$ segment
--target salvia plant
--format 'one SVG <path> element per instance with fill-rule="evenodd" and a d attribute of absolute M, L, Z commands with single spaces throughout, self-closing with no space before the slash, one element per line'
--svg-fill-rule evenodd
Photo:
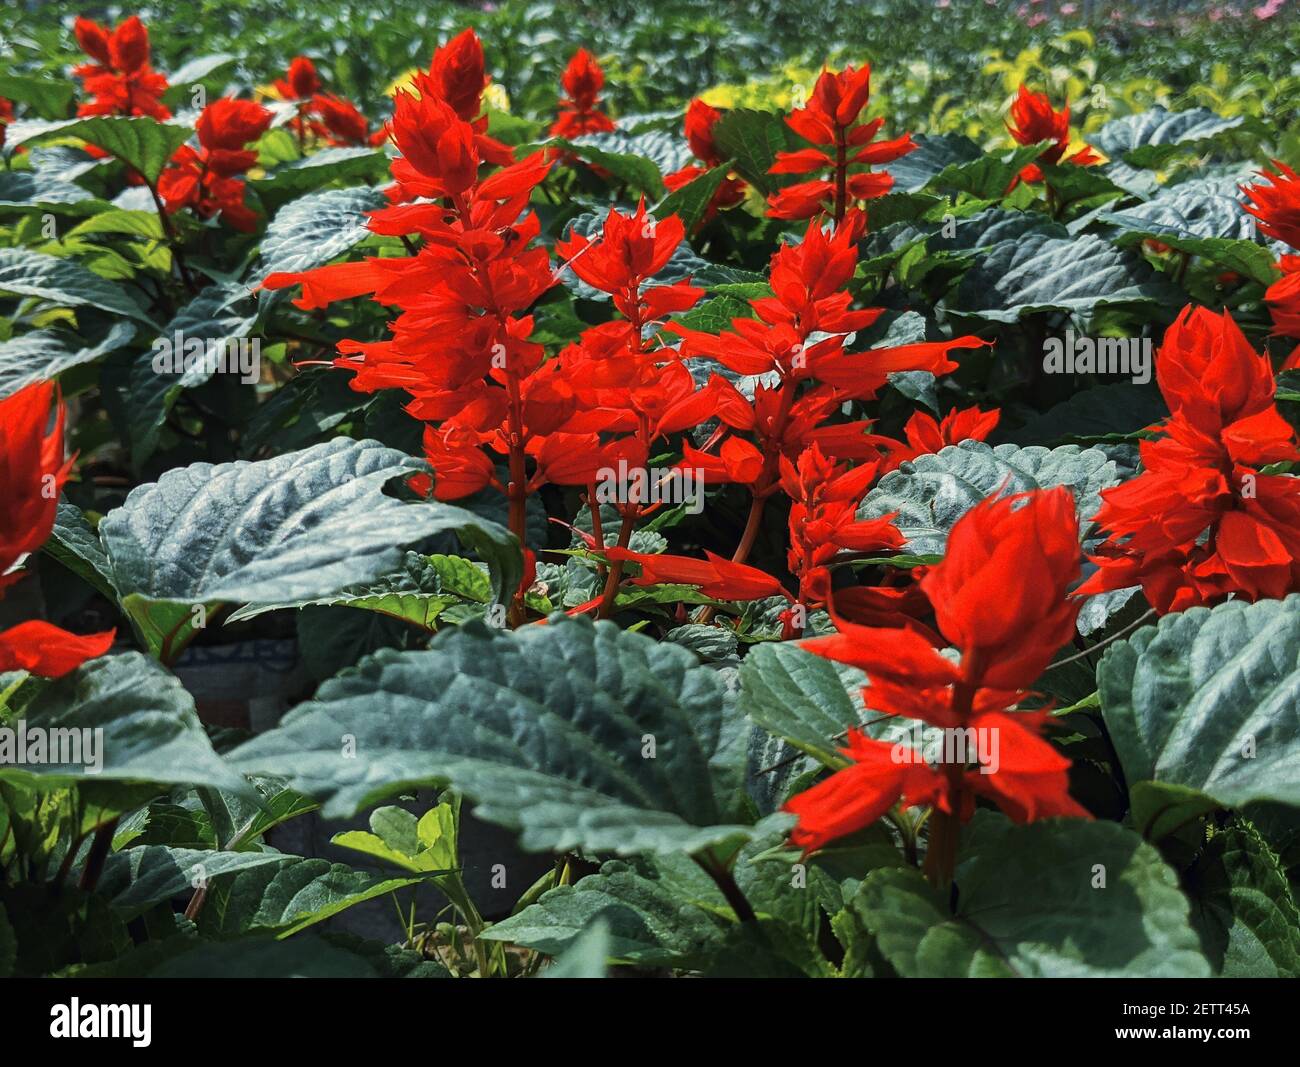
<path fill-rule="evenodd" d="M 1229 87 L 1262 68 L 1247 18 L 1295 46 L 1300 28 L 1280 4 L 1210 17 L 1199 5 L 1165 5 L 1150 18 L 1126 5 L 911 5 L 892 42 L 838 3 L 808 13 L 804 49 L 753 40 L 684 0 L 663 6 L 681 65 L 638 67 L 645 13 L 574 5 L 398 8 L 405 37 L 342 33 L 347 50 L 291 46 L 275 68 L 228 52 L 195 58 L 140 18 L 67 17 L 16 49 L 0 80 L 0 976 L 127 976 L 1296 977 L 1300 972 L 1300 184 L 1294 76 L 1247 98 Z M 1189 83 L 1157 41 L 1180 35 L 1230 72 Z M 1153 43 L 1144 82 L 1124 37 L 1145 27 Z M 929 39 L 949 9 L 962 28 L 946 47 Z M 778 38 L 799 4 L 758 13 Z M 359 72 L 368 44 L 392 69 Z"/>

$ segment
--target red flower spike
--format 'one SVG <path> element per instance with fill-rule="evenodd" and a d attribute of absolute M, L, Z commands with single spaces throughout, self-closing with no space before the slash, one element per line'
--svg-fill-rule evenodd
<path fill-rule="evenodd" d="M 161 96 L 169 88 L 166 78 L 150 67 L 150 48 L 147 29 L 137 16 L 132 16 L 110 31 L 89 19 L 80 16 L 74 24 L 74 34 L 79 45 L 94 62 L 74 67 L 73 74 L 82 79 L 84 89 L 94 98 L 79 105 L 78 116 L 112 115 L 146 116 L 165 121 L 172 113 L 161 101 Z"/>
<path fill-rule="evenodd" d="M 1259 175 L 1269 182 L 1240 186 L 1241 190 L 1248 200 L 1246 210 L 1258 219 L 1260 232 L 1300 250 L 1300 176 L 1291 168 L 1279 161 L 1273 160 L 1274 171 L 1262 170 Z"/>
<path fill-rule="evenodd" d="M 1046 94 L 1031 92 L 1022 84 L 1011 106 L 1007 130 L 1018 144 L 1030 145 L 1045 141 L 1054 142 L 1039 159 L 1052 165 L 1064 162 L 1080 166 L 1091 166 L 1101 162 L 1103 158 L 1086 146 L 1067 159 L 1065 155 L 1070 141 L 1068 104 L 1059 112 L 1054 110 Z M 1043 180 L 1042 170 L 1035 164 L 1030 164 L 1021 170 L 1019 179 L 1028 182 L 1039 182 Z"/>
<path fill-rule="evenodd" d="M 609 132 L 615 129 L 613 121 L 599 109 L 599 93 L 604 84 L 604 74 L 594 56 L 584 48 L 579 48 L 571 58 L 562 76 L 561 83 L 566 95 L 560 99 L 558 116 L 548 132 L 555 137 L 572 138 L 588 133 Z"/>
<path fill-rule="evenodd" d="M 1165 436 L 1141 442 L 1142 474 L 1104 492 L 1096 520 L 1108 535 L 1093 560 L 1099 569 L 1075 593 L 1080 596 L 1141 584 L 1148 601 L 1161 613 L 1217 602 L 1232 594 L 1246 599 L 1277 598 L 1300 588 L 1300 479 L 1259 473 L 1271 463 L 1300 461 L 1295 432 L 1276 410 L 1274 377 L 1268 361 L 1253 350 L 1227 312 L 1188 307 L 1169 328 L 1157 356 L 1156 378 L 1172 414 L 1160 427 Z"/>
<path fill-rule="evenodd" d="M 197 152 L 186 144 L 179 149 L 159 179 L 158 191 L 170 214 L 188 206 L 202 219 L 218 215 L 233 228 L 249 233 L 256 227 L 257 216 L 244 202 L 245 187 L 241 176 L 256 164 L 257 154 L 244 146 L 258 139 L 269 127 L 273 117 L 270 111 L 251 101 L 222 98 L 209 103 L 195 125 L 201 148 Z"/>
<path fill-rule="evenodd" d="M 1067 761 L 1040 737 L 1046 716 L 1040 713 L 1006 713 L 1072 632 L 1077 608 L 1066 601 L 1067 588 L 1078 574 L 1078 528 L 1070 491 L 1060 488 L 981 502 L 953 526 L 944 560 L 929 571 L 922 584 L 936 608 L 943 638 L 962 649 L 960 665 L 938 653 L 923 635 L 910 629 L 872 629 L 841 621 L 839 634 L 802 643 L 809 651 L 866 670 L 871 680 L 863 695 L 872 710 L 913 718 L 971 737 L 990 730 L 997 741 L 997 766 L 964 762 L 932 766 L 910 746 L 873 740 L 858 730 L 851 731 L 843 754 L 851 765 L 786 803 L 799 820 L 790 840 L 808 852 L 873 823 L 900 800 L 906 807 L 928 804 L 963 821 L 972 817 L 976 795 L 987 797 L 1018 823 L 1056 815 L 1088 817 L 1088 813 L 1068 796 Z"/>
<path fill-rule="evenodd" d="M 806 106 L 793 111 L 786 121 L 790 128 L 817 147 L 779 152 L 769 174 L 805 174 L 830 172 L 828 177 L 797 183 L 780 190 L 769 198 L 768 215 L 786 219 L 811 219 L 830 211 L 839 227 L 851 213 L 851 202 L 875 199 L 888 193 L 894 184 L 891 175 L 861 171 L 850 175 L 849 168 L 883 164 L 897 159 L 916 148 L 909 133 L 890 141 L 872 143 L 885 122 L 879 118 L 855 127 L 870 94 L 870 67 L 864 65 L 860 70 L 850 67 L 838 73 L 823 71 Z"/>

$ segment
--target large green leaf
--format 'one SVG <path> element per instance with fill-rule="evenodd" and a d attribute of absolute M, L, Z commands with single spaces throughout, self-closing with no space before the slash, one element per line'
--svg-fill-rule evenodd
<path fill-rule="evenodd" d="M 265 204 L 273 206 L 286 202 L 334 182 L 378 181 L 388 173 L 388 161 L 383 152 L 363 147 L 335 147 L 321 150 L 302 159 L 290 161 L 272 169 L 264 177 L 253 180 L 249 183 Z"/>
<path fill-rule="evenodd" d="M 1067 239 L 1033 231 L 1016 240 L 998 244 L 965 273 L 951 307 L 956 311 L 996 322 L 1014 323 L 1027 314 L 1051 309 L 1086 314 L 1106 305 L 1162 304 L 1177 307 L 1186 301 L 1182 293 L 1133 252 L 1119 249 L 1091 234 Z"/>
<path fill-rule="evenodd" d="M 1279 858 L 1250 823 L 1237 822 L 1216 833 L 1187 874 L 1186 881 L 1193 900 L 1192 919 L 1215 971 L 1224 977 L 1300 977 L 1300 914 Z"/>
<path fill-rule="evenodd" d="M 721 925 L 706 912 L 683 899 L 677 886 L 665 880 L 651 867 L 638 868 L 623 861 L 608 861 L 598 874 L 591 875 L 570 886 L 560 886 L 545 893 L 538 902 L 492 926 L 482 935 L 484 939 L 505 941 L 555 956 L 567 950 L 590 924 L 602 920 L 609 928 L 608 956 L 617 962 L 648 966 L 683 966 L 708 954 L 721 940 Z"/>
<path fill-rule="evenodd" d="M 216 755 L 196 714 L 193 699 L 175 676 L 137 652 L 101 657 L 41 689 L 24 711 L 26 730 L 99 731 L 94 744 L 102 764 L 97 771 L 83 763 L 0 764 L 0 779 L 44 790 L 75 783 L 121 782 L 211 785 L 236 791 L 248 791 L 247 783 Z"/>
<path fill-rule="evenodd" d="M 329 262 L 371 235 L 367 225 L 367 212 L 380 208 L 386 202 L 380 192 L 369 188 L 328 189 L 296 199 L 278 210 L 269 223 L 261 245 L 261 258 L 257 273 L 259 280 L 275 272 L 293 273 L 309 270 Z"/>
<path fill-rule="evenodd" d="M 939 453 L 922 455 L 886 475 L 864 498 L 858 514 L 865 519 L 898 512 L 895 522 L 907 540 L 907 551 L 919 554 L 940 554 L 945 551 L 947 535 L 957 520 L 981 500 L 995 494 L 1009 495 L 1034 489 L 1068 486 L 1073 493 L 1081 522 L 1097 512 L 1101 489 L 1117 484 L 1121 478 L 1114 462 L 1101 449 L 1067 445 L 1051 448 L 1005 444 L 994 447 L 974 440 L 943 448 Z"/>
<path fill-rule="evenodd" d="M 148 117 L 97 116 L 57 122 L 21 122 L 10 125 L 7 130 L 6 144 L 15 146 L 52 138 L 79 138 L 109 153 L 145 177 L 150 184 L 155 183 L 165 166 L 177 149 L 194 134 L 188 127 L 170 123 L 162 123 Z"/>
<path fill-rule="evenodd" d="M 1253 605 L 1238 601 L 1167 616 L 1107 649 L 1096 673 L 1105 721 L 1129 786 L 1147 780 L 1193 789 L 1231 808 L 1268 799 L 1300 807 L 1300 595 L 1281 601 L 1262 601 Z"/>
<path fill-rule="evenodd" d="M 713 136 L 720 154 L 733 159 L 736 171 L 763 194 L 769 194 L 781 185 L 795 179 L 767 173 L 776 159 L 777 152 L 795 148 L 800 141 L 787 127 L 782 116 L 769 112 L 741 108 L 727 111 L 714 127 Z"/>
<path fill-rule="evenodd" d="M 945 134 L 941 135 L 915 135 L 914 140 L 919 147 L 883 168 L 894 177 L 896 191 L 911 193 L 921 191 L 937 175 L 951 167 L 957 167 L 980 159 L 983 154 L 978 144 L 963 135 Z"/>
<path fill-rule="evenodd" d="M 436 636 L 427 651 L 382 651 L 322 686 L 314 700 L 298 707 L 275 729 L 241 746 L 229 757 L 238 768 L 287 774 L 296 788 L 322 799 L 326 815 L 350 813 L 416 784 L 450 783 L 476 804 L 478 816 L 520 832 L 523 848 L 534 851 L 586 850 L 627 854 L 735 846 L 756 831 L 737 824 L 743 780 L 743 721 L 731 710 L 722 678 L 685 649 L 619 630 L 615 625 L 554 616 L 547 623 L 507 633 L 475 623 Z"/>
<path fill-rule="evenodd" d="M 729 164 L 725 163 L 707 171 L 690 182 L 667 195 L 654 209 L 655 216 L 662 219 L 675 215 L 680 218 L 689 234 L 704 218 L 713 196 L 726 178 L 729 171 Z"/>
<path fill-rule="evenodd" d="M 132 322 L 116 322 L 101 342 L 91 346 L 72 348 L 66 333 L 54 330 L 37 330 L 0 343 L 0 400 L 35 382 L 52 380 L 65 371 L 97 359 L 129 342 L 136 330 Z"/>
<path fill-rule="evenodd" d="M 1227 119 L 1203 107 L 1174 113 L 1158 105 L 1147 111 L 1112 120 L 1087 139 L 1113 160 L 1120 160 L 1138 167 L 1156 167 L 1180 150 L 1204 147 L 1202 143 L 1241 126 L 1245 120 L 1239 115 Z"/>
<path fill-rule="evenodd" d="M 148 314 L 122 286 L 100 276 L 74 261 L 21 248 L 1 248 L 0 253 L 0 292 L 35 298 L 63 307 L 89 306 L 99 308 L 153 326 Z"/>
<path fill-rule="evenodd" d="M 664 190 L 661 171 L 654 161 L 634 150 L 629 143 L 637 138 L 621 133 L 588 134 L 573 140 L 558 137 L 545 142 L 545 147 L 564 149 L 577 158 L 602 169 L 637 193 L 652 199 L 661 197 Z M 636 135 L 639 137 L 664 135 Z"/>
<path fill-rule="evenodd" d="M 0 95 L 9 100 L 28 104 L 45 120 L 55 121 L 65 119 L 68 114 L 77 89 L 70 79 L 5 73 L 0 75 Z"/>
<path fill-rule="evenodd" d="M 97 532 L 86 519 L 80 509 L 63 499 L 57 504 L 56 517 L 49 539 L 43 547 L 43 551 L 86 580 L 111 601 L 116 598 L 111 569 L 102 548 Z"/>
<path fill-rule="evenodd" d="M 420 471 L 420 462 L 376 442 L 339 438 L 262 462 L 202 463 L 168 471 L 158 482 L 138 487 L 100 523 L 100 532 L 120 593 L 193 604 L 206 601 L 253 602 L 315 598 L 394 569 L 403 557 L 399 546 L 442 531 L 470 528 L 505 545 L 510 536 L 499 527 L 457 507 L 423 502 L 407 505 L 381 492 L 391 479 Z"/>
<path fill-rule="evenodd" d="M 956 879 L 959 890 L 957 912 L 951 914 L 944 898 L 913 868 L 883 868 L 870 872 L 848 905 L 875 937 L 879 950 L 903 977 L 1207 977 L 1210 969 L 1188 920 L 1188 903 L 1179 890 L 1177 876 L 1149 843 L 1114 823 L 1056 819 L 1020 827 L 982 812 L 969 828 L 968 857 L 959 867 Z"/>

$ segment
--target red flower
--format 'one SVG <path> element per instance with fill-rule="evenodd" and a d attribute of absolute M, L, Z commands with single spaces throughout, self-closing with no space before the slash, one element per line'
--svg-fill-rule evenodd
<path fill-rule="evenodd" d="M 997 762 L 971 766 L 971 761 L 927 763 L 921 751 L 872 739 L 852 729 L 844 755 L 851 765 L 789 801 L 785 807 L 799 817 L 791 841 L 809 851 L 872 823 L 901 800 L 906 807 L 927 804 L 964 822 L 972 816 L 977 795 L 988 798 L 1019 823 L 1057 815 L 1088 816 L 1068 794 L 1067 761 L 1041 737 L 1045 713 L 1009 712 L 1073 633 L 1077 607 L 1065 597 L 1079 570 L 1078 531 L 1070 491 L 1060 488 L 981 502 L 954 525 L 943 561 L 929 570 L 921 585 L 934 607 L 942 637 L 962 651 L 960 664 L 941 655 L 922 634 L 909 629 L 872 629 L 840 621 L 841 634 L 804 641 L 803 648 L 866 671 L 871 681 L 862 694 L 870 709 L 919 720 L 966 740 L 982 735 L 996 740 Z"/>
<path fill-rule="evenodd" d="M 699 99 L 693 99 L 687 109 L 684 125 L 684 133 L 694 155 L 703 163 L 704 167 L 689 165 L 664 176 L 664 183 L 669 192 L 678 190 L 724 162 L 714 142 L 712 129 L 722 117 L 722 112 Z M 711 198 L 700 224 L 702 226 L 716 216 L 718 211 L 736 205 L 744 199 L 746 184 L 738 178 L 727 177 L 723 179 Z"/>
<path fill-rule="evenodd" d="M 270 111 L 251 101 L 221 98 L 206 106 L 195 125 L 201 149 L 197 151 L 187 145 L 180 148 L 159 179 L 158 190 L 170 214 L 187 206 L 203 219 L 218 215 L 235 229 L 250 233 L 255 228 L 258 216 L 244 203 L 244 182 L 240 176 L 256 163 L 257 153 L 244 147 L 264 134 L 273 117 Z"/>
<path fill-rule="evenodd" d="M 277 80 L 274 84 L 281 99 L 304 101 L 308 100 L 321 90 L 321 83 L 313 62 L 309 57 L 299 55 L 291 61 L 284 79 Z"/>
<path fill-rule="evenodd" d="M 1100 568 L 1077 592 L 1084 595 L 1141 584 L 1148 601 L 1162 613 L 1215 602 L 1232 593 L 1247 599 L 1276 598 L 1300 588 L 1300 479 L 1259 473 L 1269 463 L 1300 460 L 1294 431 L 1275 409 L 1272 366 L 1253 350 L 1228 314 L 1188 307 L 1168 330 L 1157 356 L 1157 380 L 1172 414 L 1161 426 L 1164 437 L 1141 443 L 1142 474 L 1103 493 L 1103 504 L 1095 519 L 1109 535 L 1093 560 Z"/>
<path fill-rule="evenodd" d="M 50 536 L 56 513 L 59 493 L 72 466 L 72 458 L 65 459 L 63 439 L 64 411 L 61 404 L 55 405 L 54 384 L 42 381 L 28 386 L 0 402 L 0 497 L 7 503 L 0 515 L 0 593 L 22 576 L 18 569 L 27 556 L 39 549 Z M 42 621 L 28 621 L 0 633 L 0 671 L 25 670 L 47 677 L 57 677 L 77 667 L 83 660 L 103 654 L 112 643 L 114 631 L 80 638 Z"/>
<path fill-rule="evenodd" d="M 74 670 L 86 661 L 104 655 L 111 647 L 115 637 L 115 631 L 83 636 L 73 634 L 42 620 L 31 620 L 0 632 L 0 672 L 23 670 L 45 678 L 58 678 Z"/>
<path fill-rule="evenodd" d="M 548 131 L 554 137 L 573 138 L 583 134 L 614 131 L 615 127 L 611 119 L 599 109 L 599 93 L 604 84 L 604 74 L 596 60 L 585 48 L 579 48 L 571 58 L 562 77 L 562 86 L 566 95 L 559 100 L 559 115 Z"/>
<path fill-rule="evenodd" d="M 904 428 L 906 444 L 894 449 L 886 448 L 886 461 L 882 471 L 895 469 L 903 461 L 911 460 L 921 455 L 937 453 L 945 447 L 967 440 L 984 441 L 996 427 L 1000 418 L 1000 412 L 997 408 L 986 412 L 976 406 L 961 410 L 953 409 L 939 422 L 927 414 L 918 411 L 911 416 Z"/>
<path fill-rule="evenodd" d="M 1300 338 L 1300 256 L 1285 255 L 1276 264 L 1283 272 L 1283 277 L 1268 288 L 1265 293 L 1265 298 L 1274 322 L 1274 334 Z M 1291 361 L 1283 368 L 1291 370 Z"/>
<path fill-rule="evenodd" d="M 786 595 L 779 582 L 759 569 L 730 561 L 707 551 L 705 561 L 682 556 L 638 553 L 619 547 L 605 549 L 604 555 L 611 561 L 632 562 L 640 566 L 642 574 L 631 581 L 633 585 L 646 586 L 666 583 L 696 585 L 704 595 L 717 599 L 741 601 L 762 599 L 773 595 Z"/>
<path fill-rule="evenodd" d="M 481 110 L 481 97 L 490 80 L 485 73 L 485 60 L 481 42 L 473 30 L 467 28 L 435 52 L 428 77 L 436 90 L 436 95 L 450 106 L 463 121 L 471 122 L 479 117 Z"/>
<path fill-rule="evenodd" d="M 73 73 L 82 79 L 84 88 L 95 98 L 80 105 L 78 114 L 84 116 L 102 115 L 149 116 L 163 121 L 172 114 L 159 98 L 169 87 L 166 78 L 152 69 L 149 62 L 150 50 L 147 30 L 137 16 L 131 16 L 110 32 L 90 19 L 79 17 L 74 24 L 74 33 L 79 45 L 95 62 L 74 67 Z"/>
<path fill-rule="evenodd" d="M 849 67 L 838 73 L 822 71 L 807 106 L 796 110 L 785 120 L 790 128 L 817 147 L 777 153 L 776 161 L 768 170 L 774 174 L 806 174 L 830 171 L 830 177 L 800 182 L 778 191 L 769 198 L 769 216 L 788 219 L 810 219 L 830 209 L 838 225 L 849 213 L 850 201 L 863 201 L 883 196 L 891 190 L 894 181 L 889 174 L 860 171 L 850 174 L 848 169 L 892 162 L 916 148 L 909 133 L 890 141 L 872 143 L 884 124 L 882 117 L 854 127 L 870 93 L 870 66 Z"/>
<path fill-rule="evenodd" d="M 351 102 L 331 94 L 318 94 L 312 99 L 313 109 L 319 117 L 328 143 L 337 146 L 367 146 L 374 139 L 369 128 L 369 122 Z"/>
<path fill-rule="evenodd" d="M 5 144 L 6 126 L 14 121 L 15 114 L 12 102 L 5 98 L 0 97 L 0 148 Z"/>
<path fill-rule="evenodd" d="M 781 457 L 781 486 L 792 502 L 788 523 L 791 545 L 788 555 L 789 570 L 800 579 L 799 602 L 811 607 L 822 602 L 830 587 L 820 580 L 826 565 L 843 550 L 858 551 L 894 550 L 903 547 L 904 539 L 892 522 L 894 515 L 858 521 L 855 510 L 879 472 L 879 464 L 871 463 L 853 468 L 841 466 L 828 459 L 815 442 L 800 454 L 796 463 Z"/>
<path fill-rule="evenodd" d="M 1270 184 L 1253 184 L 1239 187 L 1249 201 L 1245 209 L 1259 220 L 1259 230 L 1266 235 L 1300 249 L 1300 175 L 1281 161 L 1273 160 L 1276 171 L 1264 170 L 1260 173 Z"/>
<path fill-rule="evenodd" d="M 1030 145 L 1045 141 L 1054 142 L 1040 157 L 1043 162 L 1054 165 L 1062 161 L 1081 166 L 1090 166 L 1101 162 L 1101 157 L 1088 146 L 1069 157 L 1064 157 L 1070 142 L 1068 103 L 1060 112 L 1055 111 L 1045 93 L 1033 93 L 1021 84 L 1017 97 L 1011 105 L 1008 131 L 1019 144 Z M 1027 182 L 1038 182 L 1043 180 L 1042 170 L 1035 164 L 1030 164 L 1021 170 L 1019 178 Z"/>

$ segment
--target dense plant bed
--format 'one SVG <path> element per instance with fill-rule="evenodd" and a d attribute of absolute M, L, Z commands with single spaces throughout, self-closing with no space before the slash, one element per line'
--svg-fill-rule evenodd
<path fill-rule="evenodd" d="M 248 53 L 196 51 L 172 11 L 100 21 L 52 5 L 0 74 L 0 976 L 100 976 L 1290 976 L 1300 975 L 1300 346 L 1300 146 L 1295 125 L 1300 23 L 1278 3 L 1210 14 L 1198 5 L 1043 5 L 770 5 L 731 24 L 685 0 L 646 12 L 580 5 L 406 6 L 389 15 L 326 3 L 300 43 L 252 3 L 205 15 L 204 40 Z"/>

